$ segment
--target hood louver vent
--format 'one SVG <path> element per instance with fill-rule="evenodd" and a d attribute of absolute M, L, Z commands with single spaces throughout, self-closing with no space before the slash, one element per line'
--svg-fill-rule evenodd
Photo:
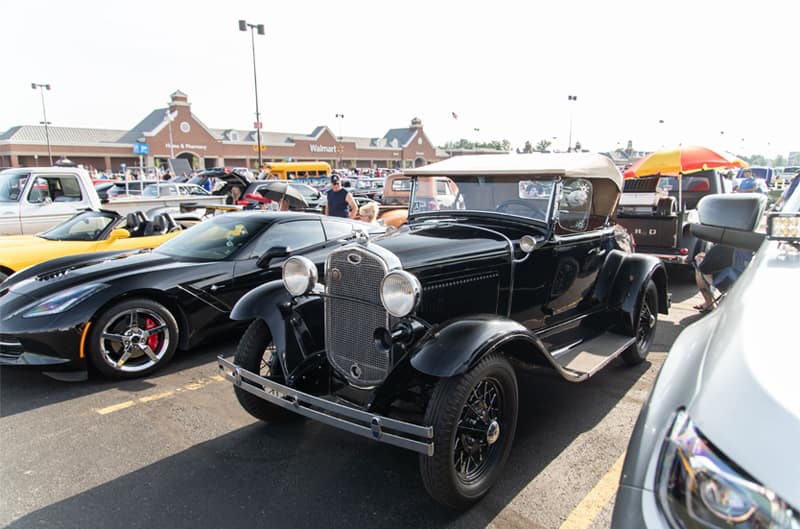
<path fill-rule="evenodd" d="M 72 268 L 67 268 L 65 269 L 57 270 L 44 274 L 36 276 L 36 281 L 47 281 L 59 278 L 65 276 Z"/>

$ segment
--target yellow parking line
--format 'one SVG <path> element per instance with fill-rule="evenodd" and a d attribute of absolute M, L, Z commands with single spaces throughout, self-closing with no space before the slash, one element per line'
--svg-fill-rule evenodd
<path fill-rule="evenodd" d="M 172 389 L 164 392 L 148 396 L 143 397 L 138 399 L 138 402 L 143 403 L 149 402 L 163 398 L 171 396 L 175 393 Z"/>
<path fill-rule="evenodd" d="M 130 400 L 118 404 L 99 409 L 95 410 L 98 414 L 104 415 L 127 408 L 134 406 L 137 402 Z"/>
<path fill-rule="evenodd" d="M 98 414 L 105 415 L 141 404 L 147 403 L 169 397 L 184 391 L 195 391 L 215 382 L 220 382 L 225 380 L 222 375 L 212 375 L 214 376 L 205 377 L 193 382 L 185 384 L 172 390 L 168 390 L 160 393 L 145 396 L 134 400 L 130 400 L 106 407 L 93 410 Z"/>
<path fill-rule="evenodd" d="M 559 529 L 587 529 L 602 510 L 608 503 L 616 492 L 624 461 L 625 452 L 623 453 L 609 470 L 575 508 L 560 527 Z"/>

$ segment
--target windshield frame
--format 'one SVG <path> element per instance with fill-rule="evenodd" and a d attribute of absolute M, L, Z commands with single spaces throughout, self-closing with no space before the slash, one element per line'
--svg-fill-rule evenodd
<path fill-rule="evenodd" d="M 89 242 L 105 241 L 123 217 L 119 214 L 108 211 L 98 211 L 91 209 L 86 209 L 77 213 L 66 220 L 42 232 L 36 234 L 37 237 L 50 241 Z M 51 237 L 60 231 L 67 230 L 86 217 L 95 218 L 105 218 L 109 219 L 109 223 L 101 230 L 97 234 L 93 239 L 77 239 L 66 237 Z"/>
<path fill-rule="evenodd" d="M 30 169 L 22 168 L 15 169 L 0 171 L 0 203 L 18 203 L 20 202 L 28 180 L 32 177 L 32 173 Z M 10 193 L 6 195 L 3 188 L 13 180 L 16 177 L 16 183 L 19 187 L 19 192 L 17 197 L 12 199 Z M 10 187 L 8 189 L 10 192 Z"/>
<path fill-rule="evenodd" d="M 554 175 L 483 175 L 479 174 L 465 175 L 407 175 L 405 176 L 411 179 L 411 188 L 409 197 L 408 212 L 409 221 L 416 218 L 435 216 L 454 217 L 452 216 L 467 217 L 473 216 L 487 218 L 501 216 L 505 218 L 519 222 L 531 222 L 541 226 L 550 226 L 554 221 L 553 216 L 554 202 L 561 186 L 561 177 Z M 485 184 L 489 185 L 495 182 L 499 184 L 506 185 L 513 183 L 517 186 L 522 182 L 537 181 L 550 185 L 549 195 L 535 198 L 546 202 L 546 207 L 543 218 L 516 214 L 502 211 L 481 209 L 464 209 L 452 208 L 432 210 L 415 210 L 418 200 L 419 178 L 431 179 L 435 191 L 436 179 L 448 178 L 457 188 L 460 182 L 475 184 L 482 180 L 481 185 Z M 454 202 L 458 202 L 461 192 L 455 194 Z M 518 196 L 511 200 L 527 200 Z M 507 179 L 509 182 L 498 182 L 502 179 Z"/>

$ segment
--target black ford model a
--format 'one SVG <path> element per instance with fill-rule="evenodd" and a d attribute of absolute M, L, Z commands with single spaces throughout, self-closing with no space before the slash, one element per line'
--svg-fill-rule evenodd
<path fill-rule="evenodd" d="M 407 171 L 413 180 L 408 227 L 383 238 L 360 241 L 333 251 L 326 260 L 323 282 L 315 265 L 303 257 L 289 257 L 283 265 L 283 280 L 264 284 L 240 299 L 231 317 L 254 320 L 238 345 L 233 363 L 219 357 L 221 372 L 233 383 L 241 406 L 257 418 L 273 422 L 299 414 L 348 431 L 420 453 L 420 469 L 425 488 L 440 503 L 461 509 L 482 497 L 500 476 L 513 440 L 519 408 L 516 368 L 549 368 L 568 381 L 582 382 L 618 356 L 631 365 L 643 361 L 652 342 L 658 314 L 668 312 L 667 276 L 659 259 L 623 252 L 613 224 L 622 176 L 604 156 L 581 154 L 463 156 Z M 415 195 L 416 181 L 429 177 L 450 178 L 459 191 L 449 207 Z"/>

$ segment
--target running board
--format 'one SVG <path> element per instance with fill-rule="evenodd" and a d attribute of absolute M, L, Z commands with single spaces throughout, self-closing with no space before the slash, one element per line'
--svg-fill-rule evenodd
<path fill-rule="evenodd" d="M 611 332 L 606 332 L 596 337 L 576 344 L 570 347 L 553 353 L 552 360 L 555 367 L 565 379 L 574 382 L 582 382 L 596 373 L 624 351 L 634 344 L 636 338 Z"/>

